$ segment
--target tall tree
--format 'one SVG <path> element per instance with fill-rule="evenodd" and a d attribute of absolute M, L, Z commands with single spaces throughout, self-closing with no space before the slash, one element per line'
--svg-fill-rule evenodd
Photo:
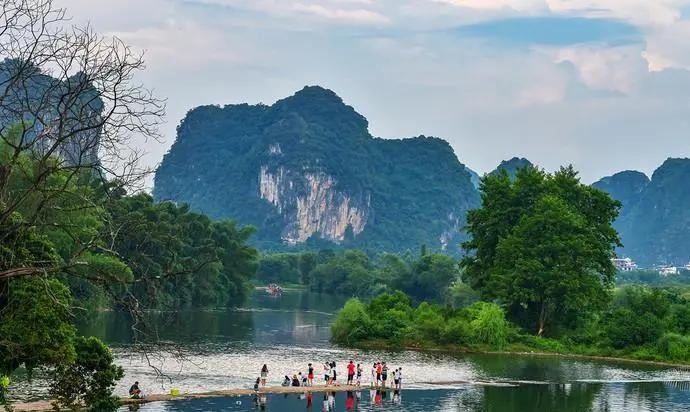
<path fill-rule="evenodd" d="M 549 174 L 530 166 L 518 171 L 512 180 L 505 172 L 485 177 L 481 183 L 482 207 L 467 214 L 467 229 L 472 238 L 462 245 L 468 254 L 462 261 L 463 279 L 482 295 L 483 299 L 495 299 L 506 307 L 509 317 L 522 326 L 535 331 L 537 335 L 557 333 L 559 326 L 572 326 L 592 313 L 604 309 L 610 298 L 615 272 L 610 260 L 613 255 L 614 247 L 621 244 L 612 224 L 621 205 L 603 192 L 581 183 L 572 167 L 562 168 L 554 174 Z"/>

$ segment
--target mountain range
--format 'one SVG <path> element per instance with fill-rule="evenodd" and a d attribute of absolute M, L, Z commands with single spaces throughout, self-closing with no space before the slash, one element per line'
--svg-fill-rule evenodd
<path fill-rule="evenodd" d="M 293 247 L 356 247 L 371 251 L 393 251 L 416 250 L 420 245 L 457 254 L 464 236 L 461 230 L 467 210 L 480 206 L 479 175 L 460 162 L 450 145 L 444 139 L 422 136 L 400 139 L 380 139 L 369 134 L 367 120 L 333 92 L 317 86 L 309 86 L 271 105 L 252 105 L 200 106 L 189 111 L 178 127 L 177 138 L 155 173 L 154 197 L 159 201 L 187 202 L 193 208 L 214 218 L 231 218 L 256 227 L 255 243 L 263 249 L 278 250 Z M 622 202 L 621 213 L 615 224 L 624 244 L 617 254 L 631 257 L 644 266 L 666 263 L 681 264 L 690 259 L 690 241 L 685 234 L 690 228 L 690 214 L 684 206 L 690 184 L 690 159 L 668 159 L 650 178 L 637 171 L 625 171 L 602 179 L 592 184 Z M 501 163 L 493 173 L 504 168 L 511 176 L 520 168 L 532 164 L 526 159 L 517 157 Z"/>

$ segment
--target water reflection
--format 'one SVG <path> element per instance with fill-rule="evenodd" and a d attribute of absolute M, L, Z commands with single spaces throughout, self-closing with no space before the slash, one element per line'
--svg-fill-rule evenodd
<path fill-rule="evenodd" d="M 209 399 L 152 404 L 143 406 L 140 412 L 177 411 L 181 412 L 218 410 L 231 411 L 250 411 L 259 410 L 287 412 L 292 411 L 385 411 L 426 412 L 430 411 L 497 412 L 536 411 L 546 412 L 577 411 L 605 412 L 632 411 L 690 411 L 688 394 L 680 389 L 675 389 L 671 386 L 672 391 L 653 404 L 643 400 L 637 399 L 614 385 L 581 383 L 570 385 L 541 385 L 525 384 L 513 387 L 481 387 L 470 385 L 461 389 L 384 391 L 369 390 L 335 393 L 314 393 Z"/>

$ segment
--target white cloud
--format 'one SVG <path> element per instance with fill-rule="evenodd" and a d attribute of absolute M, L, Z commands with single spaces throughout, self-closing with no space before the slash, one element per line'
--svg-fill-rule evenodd
<path fill-rule="evenodd" d="M 297 3 L 292 7 L 296 11 L 311 14 L 331 20 L 352 23 L 389 23 L 390 20 L 385 16 L 369 10 L 363 9 L 352 9 L 328 8 L 319 4 L 310 4 Z"/>
<path fill-rule="evenodd" d="M 547 10 L 547 6 L 544 0 L 430 0 L 437 3 L 460 7 L 467 8 L 487 10 L 513 10 L 519 12 L 525 12 L 532 13 Z"/>
<path fill-rule="evenodd" d="M 629 94 L 634 93 L 637 89 L 642 73 L 646 68 L 641 55 L 641 46 L 636 44 L 616 47 L 602 47 L 587 45 L 567 47 L 556 50 L 549 50 L 545 53 L 554 55 L 554 61 L 558 63 L 569 62 L 576 68 L 579 80 L 592 90 L 613 91 Z"/>

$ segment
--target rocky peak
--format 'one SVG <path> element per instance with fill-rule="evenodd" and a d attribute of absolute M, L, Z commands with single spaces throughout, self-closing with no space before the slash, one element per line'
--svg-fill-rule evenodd
<path fill-rule="evenodd" d="M 528 167 L 533 165 L 528 159 L 524 158 L 513 157 L 512 159 L 502 161 L 495 170 L 490 173 L 495 174 L 499 173 L 503 170 L 505 170 L 511 178 L 514 178 L 518 170 L 522 168 Z"/>

